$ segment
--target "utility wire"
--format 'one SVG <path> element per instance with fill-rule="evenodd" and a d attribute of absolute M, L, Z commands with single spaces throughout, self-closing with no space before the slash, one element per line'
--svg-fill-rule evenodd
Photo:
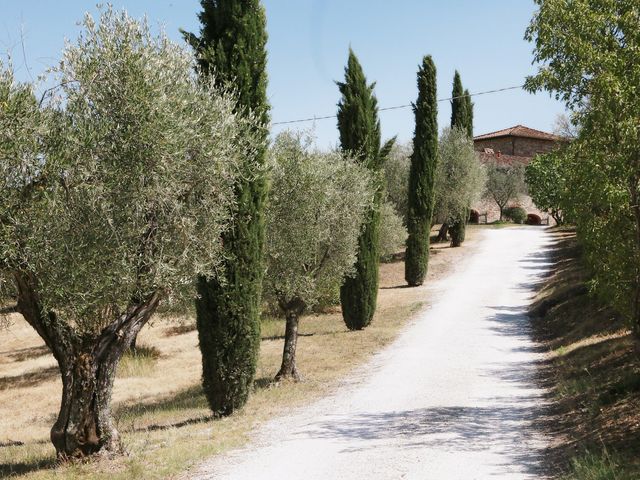
<path fill-rule="evenodd" d="M 338 116 L 334 114 L 332 115 L 320 116 L 316 116 L 308 118 L 286 121 L 273 122 L 272 125 L 281 125 L 299 123 L 335 118 Z M 520 89 L 525 85 L 520 85 L 518 86 L 514 86 L 480 92 L 470 94 L 467 96 L 471 97 L 495 93 L 516 89 Z M 379 111 L 384 111 L 400 109 L 412 107 L 413 103 L 401 105 L 381 108 L 379 108 Z M 437 102 L 451 101 L 452 100 L 466 97 L 467 95 L 461 95 L 461 96 L 438 99 Z"/>

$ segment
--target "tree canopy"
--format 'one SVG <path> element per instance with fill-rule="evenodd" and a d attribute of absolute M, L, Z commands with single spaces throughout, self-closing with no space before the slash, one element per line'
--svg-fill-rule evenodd
<path fill-rule="evenodd" d="M 296 332 L 298 316 L 316 303 L 322 294 L 347 276 L 354 274 L 361 226 L 366 213 L 371 209 L 375 193 L 373 178 L 368 169 L 337 152 L 321 153 L 311 148 L 310 139 L 285 131 L 278 136 L 272 149 L 271 194 L 267 210 L 266 262 L 267 266 L 265 285 L 267 294 L 275 299 L 289 322 L 294 322 Z M 297 376 L 295 365 L 295 332 L 288 332 L 285 341 L 285 356 L 279 376 Z"/>
<path fill-rule="evenodd" d="M 368 84 L 362 68 L 354 52 L 350 48 L 344 82 L 337 82 L 341 97 L 338 106 L 337 118 L 341 149 L 345 153 L 354 158 L 368 169 L 378 174 L 394 144 L 395 138 L 381 146 L 381 138 L 377 99 L 374 94 L 374 84 Z M 383 199 L 382 183 L 376 174 L 378 181 L 373 205 L 364 221 L 364 226 L 359 239 L 359 247 L 354 276 L 347 278 L 341 288 L 340 293 L 342 312 L 345 323 L 349 329 L 356 330 L 365 328 L 371 321 L 375 312 L 378 288 L 378 278 L 380 251 L 379 244 L 380 206 Z"/>
<path fill-rule="evenodd" d="M 234 191 L 242 160 L 259 142 L 242 134 L 249 124 L 234 113 L 234 98 L 220 93 L 211 82 L 202 82 L 194 73 L 194 56 L 162 35 L 154 36 L 147 25 L 109 7 L 103 10 L 99 22 L 86 15 L 78 42 L 66 45 L 60 65 L 53 71 L 57 88 L 39 104 L 29 86 L 17 84 L 6 68 L 0 75 L 0 104 L 3 108 L 0 149 L 0 205 L 0 271 L 5 285 L 13 285 L 19 311 L 43 339 L 59 363 L 64 385 L 62 408 L 51 437 L 59 452 L 69 455 L 92 453 L 102 448 L 119 448 L 109 409 L 113 372 L 124 350 L 160 303 L 192 302 L 194 275 L 217 276 L 221 265 L 221 234 L 227 230 L 235 202 Z"/>
<path fill-rule="evenodd" d="M 537 207 L 550 213 L 558 225 L 563 224 L 566 208 L 567 190 L 568 186 L 567 184 L 566 151 L 557 151 L 538 155 L 525 167 L 525 179 L 528 191 Z"/>
<path fill-rule="evenodd" d="M 517 162 L 510 164 L 501 162 L 499 159 L 492 159 L 485 164 L 487 175 L 485 197 L 494 201 L 500 210 L 500 220 L 502 220 L 504 211 L 510 201 L 517 200 L 525 190 L 524 172 L 525 168 L 524 164 Z"/>
<path fill-rule="evenodd" d="M 478 160 L 474 150 L 472 140 L 468 137 L 467 132 L 459 128 L 450 129 L 446 128 L 442 132 L 439 142 L 438 153 L 439 157 L 436 174 L 435 207 L 436 205 L 435 216 L 449 222 L 453 223 L 453 219 L 460 218 L 468 212 L 469 206 L 478 201 L 484 192 L 487 178 L 486 169 Z"/>
<path fill-rule="evenodd" d="M 428 268 L 431 222 L 433 214 L 437 163 L 438 156 L 437 96 L 436 89 L 436 68 L 431 56 L 425 56 L 418 70 L 417 77 L 418 97 L 413 107 L 415 120 L 415 124 L 408 190 L 408 214 L 407 219 L 408 235 L 405 259 L 405 279 L 409 286 L 422 285 Z"/>
<path fill-rule="evenodd" d="M 596 0 L 535 0 L 539 7 L 526 33 L 526 38 L 534 43 L 534 59 L 540 65 L 536 74 L 527 79 L 526 86 L 530 91 L 547 90 L 563 101 L 572 112 L 572 121 L 579 126 L 579 134 L 568 149 L 567 161 L 569 202 L 586 255 L 594 274 L 593 286 L 627 316 L 636 333 L 640 336 L 640 157 L 637 150 L 640 137 L 640 98 L 637 93 L 640 82 L 640 21 L 638 1 Z"/>
<path fill-rule="evenodd" d="M 197 285 L 196 317 L 203 368 L 203 387 L 210 406 L 215 415 L 228 415 L 245 404 L 253 383 L 260 344 L 260 318 L 262 283 L 264 267 L 263 253 L 264 241 L 264 207 L 267 194 L 267 186 L 264 168 L 256 176 L 253 165 L 265 165 L 268 132 L 269 104 L 266 91 L 267 87 L 266 14 L 259 0 L 201 0 L 202 10 L 199 15 L 201 26 L 200 36 L 183 32 L 184 38 L 194 47 L 204 82 L 210 81 L 233 92 L 236 99 L 235 111 L 239 114 L 256 119 L 247 134 L 257 138 L 256 147 L 243 163 L 246 173 L 235 189 L 236 205 L 232 226 L 222 237 L 225 277 L 221 279 L 200 276 Z"/>

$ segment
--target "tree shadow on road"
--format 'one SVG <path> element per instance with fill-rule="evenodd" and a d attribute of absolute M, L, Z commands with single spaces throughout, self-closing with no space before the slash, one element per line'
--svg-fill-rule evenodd
<path fill-rule="evenodd" d="M 529 406 L 520 406 L 511 399 L 496 398 L 494 407 L 475 407 L 469 406 L 428 408 L 394 412 L 351 414 L 331 416 L 324 422 L 309 425 L 305 431 L 298 433 L 318 438 L 349 441 L 354 440 L 372 441 L 369 445 L 354 447 L 347 447 L 341 452 L 355 452 L 376 448 L 380 440 L 391 441 L 393 445 L 403 449 L 428 448 L 453 452 L 474 452 L 491 451 L 503 454 L 512 460 L 511 466 L 518 465 L 528 474 L 543 474 L 542 462 L 544 455 L 544 450 L 531 445 L 531 437 L 536 428 L 535 421 L 536 417 Z"/>

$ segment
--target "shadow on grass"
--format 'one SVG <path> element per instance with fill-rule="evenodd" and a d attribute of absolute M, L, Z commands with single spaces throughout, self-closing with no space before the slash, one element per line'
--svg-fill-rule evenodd
<path fill-rule="evenodd" d="M 206 399 L 203 392 L 201 384 L 187 388 L 172 395 L 156 400 L 119 406 L 114 409 L 114 415 L 116 419 L 131 418 L 141 417 L 146 414 L 153 414 L 176 411 L 208 408 Z"/>
<path fill-rule="evenodd" d="M 114 409 L 114 416 L 119 427 L 123 431 L 133 432 L 142 431 L 153 431 L 184 427 L 190 425 L 208 422 L 214 418 L 209 409 L 208 404 L 201 385 L 197 385 L 185 389 L 174 394 L 155 400 L 133 404 L 121 405 Z M 139 425 L 144 416 L 152 416 L 164 413 L 171 413 L 176 417 L 184 416 L 180 419 L 169 423 L 155 423 Z M 190 414 L 193 410 L 197 411 Z"/>
<path fill-rule="evenodd" d="M 279 382 L 275 382 L 274 377 L 263 377 L 256 379 L 254 382 L 254 391 L 258 391 L 267 389 L 271 387 L 273 385 L 275 385 Z"/>
<path fill-rule="evenodd" d="M 120 428 L 124 431 L 134 432 L 141 431 L 155 431 L 186 427 L 192 425 L 209 422 L 216 419 L 215 415 L 210 412 L 208 403 L 201 385 L 196 385 L 183 390 L 175 394 L 158 400 L 117 407 L 113 413 L 118 423 L 126 426 Z M 179 416 L 181 412 L 186 413 L 191 411 L 198 411 L 186 417 L 171 423 L 154 423 L 147 425 L 128 427 L 126 425 L 131 425 L 133 420 L 139 419 L 144 416 L 172 412 Z M 269 388 L 275 383 L 272 377 L 262 377 L 255 380 L 254 385 L 254 390 L 261 390 Z"/>
<path fill-rule="evenodd" d="M 285 336 L 284 334 L 282 335 L 278 335 L 264 336 L 260 339 L 264 341 L 269 340 L 284 340 Z M 310 337 L 316 335 L 324 335 L 328 333 L 298 333 L 298 337 Z M 334 333 L 336 332 L 331 332 Z"/>
<path fill-rule="evenodd" d="M 397 289 L 414 288 L 406 284 L 402 284 L 400 285 L 390 286 L 384 287 L 380 287 L 380 290 Z"/>
<path fill-rule="evenodd" d="M 6 463 L 0 463 L 0 478 L 12 477 L 13 476 L 22 475 L 41 470 L 54 468 L 58 463 L 54 457 L 44 459 L 24 462 Z"/>
<path fill-rule="evenodd" d="M 14 376 L 4 377 L 0 377 L 0 391 L 9 389 L 34 387 L 44 382 L 55 378 L 59 375 L 59 371 L 58 367 L 48 367 Z"/>
<path fill-rule="evenodd" d="M 7 354 L 13 361 L 17 362 L 21 362 L 32 359 L 38 358 L 50 354 L 50 349 L 45 345 L 41 345 L 43 346 L 30 347 L 14 350 Z"/>
<path fill-rule="evenodd" d="M 196 330 L 198 328 L 194 322 L 189 324 L 183 324 L 170 327 L 166 328 L 163 335 L 166 337 L 177 336 L 189 333 Z"/>
<path fill-rule="evenodd" d="M 612 478 L 640 478 L 640 464 L 636 450 L 640 440 L 640 418 L 638 407 L 640 400 L 640 359 L 637 348 L 638 344 L 631 333 L 624 333 L 627 325 L 622 317 L 591 292 L 588 286 L 589 271 L 582 261 L 582 249 L 573 236 L 560 238 L 546 249 L 551 265 L 550 275 L 540 276 L 543 283 L 535 286 L 542 292 L 534 300 L 529 310 L 532 334 L 546 349 L 554 351 L 554 355 L 547 358 L 545 368 L 541 375 L 543 384 L 549 389 L 550 415 L 547 431 L 552 434 L 559 433 L 561 441 L 555 442 L 548 451 L 547 460 L 558 473 L 572 472 L 571 478 L 596 478 L 594 472 L 599 472 L 598 478 Z M 608 452 L 616 452 L 615 468 L 602 470 L 601 460 L 608 458 Z M 544 252 L 540 252 L 525 261 L 531 266 L 544 264 Z"/>

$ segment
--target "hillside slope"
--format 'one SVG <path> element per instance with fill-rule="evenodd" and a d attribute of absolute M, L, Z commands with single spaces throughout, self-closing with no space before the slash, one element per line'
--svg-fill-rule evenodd
<path fill-rule="evenodd" d="M 638 345 L 620 316 L 603 302 L 589 293 L 587 270 L 581 260 L 581 252 L 574 233 L 569 231 L 558 231 L 554 234 L 556 241 L 551 254 L 554 266 L 549 277 L 543 281 L 531 309 L 534 329 L 538 338 L 549 350 L 545 367 L 542 374 L 552 393 L 553 409 L 551 421 L 556 438 L 562 438 L 552 449 L 552 458 L 561 478 L 592 479 L 640 479 L 640 358 Z"/>

